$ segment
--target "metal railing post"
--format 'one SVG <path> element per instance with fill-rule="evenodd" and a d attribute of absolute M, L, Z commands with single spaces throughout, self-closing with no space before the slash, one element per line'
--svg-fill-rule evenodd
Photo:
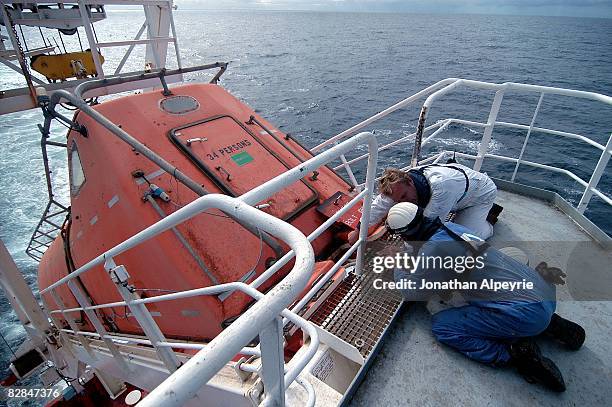
<path fill-rule="evenodd" d="M 146 20 L 147 39 L 154 39 L 158 36 L 162 18 L 161 14 L 161 10 L 156 7 L 144 5 L 144 12 Z M 165 67 L 166 53 L 162 56 L 159 49 L 159 43 L 148 42 L 146 46 L 145 57 L 145 64 L 153 62 L 155 67 L 160 69 Z M 153 61 L 149 61 L 149 56 L 152 56 Z M 167 43 L 165 43 L 165 47 L 167 52 Z M 153 23 L 155 27 L 151 27 Z"/>
<path fill-rule="evenodd" d="M 540 97 L 535 110 L 525 139 L 522 147 L 516 164 L 511 178 L 511 182 L 514 182 L 516 175 L 524 154 L 529 139 L 537 117 L 541 105 L 545 94 L 541 93 Z"/>
<path fill-rule="evenodd" d="M 369 230 L 371 204 L 373 195 L 376 176 L 378 153 L 376 141 L 370 141 L 369 148 L 370 155 L 368 159 L 365 187 L 366 192 L 363 199 L 361 223 L 359 234 L 360 243 L 357 252 L 356 266 L 355 270 L 358 275 L 361 275 L 363 267 L 365 249 L 367 242 L 367 238 Z"/>
<path fill-rule="evenodd" d="M 73 345 L 68 336 L 61 328 L 63 326 L 55 315 L 49 312 L 49 318 L 53 324 L 57 328 L 57 332 L 62 341 L 62 345 L 66 347 L 67 351 L 77 359 L 77 355 Z M 43 305 L 46 309 L 52 309 L 47 302 L 43 296 L 41 298 Z"/>
<path fill-rule="evenodd" d="M 51 289 L 49 293 L 60 310 L 64 318 L 74 332 L 78 340 L 81 344 L 87 353 L 92 359 L 97 360 L 97 358 L 90 345 L 88 340 L 82 335 L 76 333 L 80 331 L 79 327 L 77 326 L 76 322 L 68 312 L 63 312 L 66 308 L 63 301 L 55 289 Z M 60 327 L 59 323 L 57 326 Z"/>
<path fill-rule="evenodd" d="M 502 102 L 505 90 L 502 88 L 495 93 L 495 95 L 485 129 L 484 133 L 478 152 L 476 160 L 473 167 L 474 170 L 479 171 L 481 167 L 486 153 L 487 153 L 496 119 Z"/>
<path fill-rule="evenodd" d="M 178 68 L 181 69 L 182 67 L 182 63 L 179 49 L 178 38 L 176 32 L 175 24 L 172 10 L 170 10 L 169 15 L 170 23 L 170 27 L 172 35 L 174 46 L 177 64 Z M 169 8 L 172 8 L 172 2 L 168 3 Z"/>
<path fill-rule="evenodd" d="M 92 29 L 91 21 L 89 17 L 89 12 L 88 8 L 83 0 L 78 0 L 78 6 L 81 16 L 81 18 L 86 35 L 92 55 L 93 60 L 96 70 L 98 78 L 104 78 L 104 73 L 101 60 L 100 59 L 99 48 L 98 48 L 96 39 Z"/>
<path fill-rule="evenodd" d="M 106 259 L 104 266 L 111 277 L 124 301 L 126 302 L 130 310 L 154 348 L 160 359 L 171 374 L 177 370 L 181 363 L 176 356 L 171 348 L 158 346 L 160 342 L 166 342 L 166 339 L 157 324 L 144 304 L 134 304 L 133 301 L 140 299 L 133 291 L 128 288 L 127 282 L 129 275 L 124 266 L 117 266 L 112 257 Z"/>
<path fill-rule="evenodd" d="M 259 333 L 262 367 L 261 377 L 264 385 L 265 396 L 264 405 L 269 406 L 276 406 L 283 407 L 285 403 L 284 368 L 283 333 L 283 327 L 282 318 L 276 317 Z"/>
<path fill-rule="evenodd" d="M 604 150 L 601 155 L 599 160 L 592 175 L 577 207 L 577 210 L 582 214 L 584 213 L 593 195 L 593 190 L 597 187 L 600 180 L 604 172 L 612 154 L 612 134 L 611 133 L 608 141 Z"/>
<path fill-rule="evenodd" d="M 342 162 L 342 165 L 345 169 L 348 175 L 351 182 L 358 192 L 360 191 L 359 183 L 358 183 L 354 174 L 349 164 L 346 159 L 345 155 L 341 153 L 340 158 Z"/>
<path fill-rule="evenodd" d="M 130 373 L 130 368 L 114 342 L 106 337 L 108 333 L 100 321 L 94 310 L 85 309 L 86 308 L 92 305 L 81 288 L 75 283 L 75 280 L 70 280 L 67 285 L 77 300 L 77 301 L 84 310 L 85 313 L 95 329 L 107 346 L 113 357 L 126 374 Z"/>
<path fill-rule="evenodd" d="M 223 195 L 213 194 L 201 197 L 141 232 L 110 251 L 124 251 L 144 238 L 150 238 L 209 208 L 214 207 L 228 213 L 232 213 L 239 219 L 249 218 L 260 228 L 281 240 L 295 253 L 294 266 L 287 276 L 257 301 L 229 326 L 209 342 L 207 346 L 191 357 L 180 369 L 173 373 L 140 402 L 139 406 L 181 406 L 194 397 L 205 384 L 237 354 L 253 338 L 261 334 L 261 327 L 270 325 L 303 290 L 306 286 L 314 268 L 314 251 L 305 236 L 294 226 L 252 207 L 253 203 L 261 201 L 257 196 L 273 192 L 283 186 L 278 178 L 265 183 L 237 199 Z M 283 183 L 288 185 L 308 174 L 311 167 L 334 152 L 332 148 L 331 153 L 323 153 L 321 157 L 313 158 L 284 174 Z M 354 142 L 360 141 L 365 138 L 375 147 L 376 143 L 368 133 L 357 137 Z M 193 401 L 202 405 L 203 400 Z"/>
<path fill-rule="evenodd" d="M 415 136 L 415 141 L 410 162 L 410 167 L 412 168 L 417 167 L 420 156 L 422 145 L 422 139 L 428 110 L 428 106 L 424 104 L 421 109 L 417 126 L 417 130 Z"/>

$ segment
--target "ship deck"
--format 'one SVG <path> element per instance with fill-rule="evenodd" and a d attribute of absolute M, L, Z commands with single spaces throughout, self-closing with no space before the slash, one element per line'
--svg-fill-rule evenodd
<path fill-rule="evenodd" d="M 351 402 L 355 406 L 379 405 L 383 406 L 400 405 L 436 406 L 457 405 L 484 406 L 498 405 L 509 406 L 540 405 L 545 406 L 608 405 L 612 399 L 612 354 L 609 341 L 612 334 L 612 278 L 609 273 L 612 256 L 610 249 L 598 245 L 573 219 L 550 202 L 521 194 L 500 190 L 498 201 L 505 208 L 495 229 L 495 236 L 490 240 L 495 247 L 520 246 L 529 254 L 531 266 L 543 261 L 566 269 L 572 290 L 563 285 L 558 291 L 557 312 L 564 317 L 579 322 L 587 331 L 587 338 L 583 348 L 575 352 L 569 351 L 552 342 L 537 339 L 544 355 L 554 360 L 564 375 L 568 390 L 561 394 L 553 393 L 538 385 L 529 384 L 512 369 L 497 369 L 470 360 L 452 349 L 437 342 L 430 331 L 431 316 L 422 303 L 407 305 L 389 330 L 378 354 Z M 588 256 L 579 261 L 603 262 L 601 267 L 593 263 L 587 267 L 595 273 L 586 277 L 598 284 L 580 284 L 582 272 L 572 251 L 578 246 L 588 252 Z M 580 301 L 576 298 L 590 298 L 592 301 Z"/>

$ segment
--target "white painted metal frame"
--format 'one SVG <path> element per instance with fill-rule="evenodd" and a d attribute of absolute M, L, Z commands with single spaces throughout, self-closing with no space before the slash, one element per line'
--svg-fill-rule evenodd
<path fill-rule="evenodd" d="M 558 95 L 586 99 L 603 103 L 605 108 L 612 108 L 612 97 L 596 93 L 567 89 L 516 83 L 497 84 L 454 78 L 448 78 L 428 87 L 314 147 L 312 151 L 318 151 L 364 128 L 394 112 L 406 107 L 427 96 L 423 106 L 428 111 L 435 100 L 461 87 L 495 91 L 495 96 L 486 123 L 450 118 L 441 120 L 424 128 L 424 133 L 436 130 L 421 142 L 425 145 L 450 125 L 454 123 L 484 128 L 484 133 L 476 155 L 457 153 L 457 156 L 474 160 L 474 169 L 479 170 L 484 159 L 488 158 L 516 163 L 512 178 L 513 182 L 520 165 L 526 165 L 562 174 L 571 178 L 585 188 L 580 201 L 576 208 L 580 214 L 584 213 L 593 195 L 597 196 L 612 207 L 612 199 L 597 188 L 612 154 L 612 135 L 611 133 L 605 146 L 579 134 L 534 126 L 545 94 Z M 585 181 L 571 171 L 557 167 L 523 160 L 529 138 L 533 132 L 543 133 L 548 135 L 575 139 L 588 144 L 602 151 L 597 164 L 589 180 Z M 520 124 L 497 121 L 497 117 L 502 104 L 504 94 L 509 91 L 516 91 L 526 93 L 539 93 L 540 97 L 529 126 Z M 495 126 L 527 130 L 527 134 L 518 158 L 488 153 L 489 146 Z M 353 181 L 351 165 L 367 158 L 368 153 L 349 160 L 344 159 L 340 165 L 336 166 L 335 170 L 344 169 L 349 173 L 349 177 L 356 187 L 363 185 Z M 412 133 L 380 147 L 378 151 L 384 151 L 400 144 L 413 141 L 417 133 Z M 450 153 L 446 151 L 419 162 L 419 165 L 431 161 L 440 160 L 442 154 Z M 409 164 L 405 169 L 412 168 Z"/>
<path fill-rule="evenodd" d="M 173 0 L 136 0 L 132 1 L 122 0 L 102 0 L 98 1 L 84 0 L 51 2 L 55 4 L 77 4 L 79 10 L 89 49 L 96 50 L 103 48 L 129 46 L 114 71 L 113 76 L 120 75 L 135 46 L 140 45 L 145 45 L 147 59 L 143 65 L 142 70 L 147 66 L 152 70 L 166 68 L 166 57 L 169 43 L 173 43 L 175 62 L 180 70 L 182 64 L 173 14 Z M 92 28 L 92 24 L 88 11 L 88 6 L 94 6 L 118 5 L 143 6 L 145 19 L 135 38 L 131 40 L 120 40 L 108 42 L 98 42 Z M 2 113 L 6 113 L 35 108 L 36 104 L 31 98 L 13 94 L 15 90 L 5 90 Z M 49 4 L 49 1 L 41 0 L 20 1 L 0 0 L 5 26 L 8 27 L 8 21 L 4 11 L 4 5 L 23 4 Z M 103 78 L 107 77 L 98 53 L 93 51 L 92 55 L 98 78 Z M 21 68 L 13 63 L 8 58 L 0 57 L 0 62 L 16 72 L 23 75 Z M 128 86 L 124 86 L 123 91 L 145 88 L 150 84 L 144 83 L 132 83 Z M 32 75 L 32 81 L 39 85 L 47 87 L 49 84 L 39 77 Z M 71 89 L 78 81 L 73 80 L 62 83 L 63 89 Z M 17 48 L 17 41 L 9 30 L 9 37 L 15 51 Z M 140 39 L 146 28 L 148 38 Z M 169 83 L 176 82 L 176 78 L 166 78 Z M 178 80 L 182 80 L 182 76 Z"/>
<path fill-rule="evenodd" d="M 71 1 L 57 1 L 53 4 L 72 4 L 77 3 L 78 5 L 89 48 L 93 50 L 101 48 L 130 45 L 124 56 L 125 60 L 133 50 L 133 46 L 143 44 L 152 49 L 158 47 L 160 43 L 166 43 L 171 42 L 174 44 L 176 61 L 180 69 L 181 64 L 179 48 L 172 14 L 173 0 L 160 1 L 140 0 L 129 1 L 119 0 L 102 0 L 98 1 L 78 0 Z M 107 42 L 97 42 L 91 26 L 92 22 L 89 17 L 87 6 L 92 5 L 131 5 L 142 5 L 145 9 L 145 20 L 143 27 L 148 28 L 148 38 L 140 40 L 140 37 L 144 29 L 139 30 L 134 40 L 117 41 Z M 169 28 L 172 32 L 171 36 L 163 30 L 166 35 L 162 36 L 150 29 L 154 24 L 153 19 L 169 18 Z M 50 1 L 40 0 L 20 1 L 4 0 L 0 0 L 0 5 L 25 4 L 48 4 Z M 98 73 L 98 77 L 103 78 L 105 75 L 102 64 L 97 54 L 93 53 L 94 64 Z M 154 59 L 158 61 L 165 60 L 165 53 L 167 46 L 161 47 L 159 52 L 152 52 Z M 121 68 L 125 62 L 121 63 L 115 74 L 121 73 Z M 162 66 L 158 63 L 152 68 L 161 68 L 165 67 L 165 62 Z M 154 10 L 158 10 L 155 15 L 150 15 Z"/>

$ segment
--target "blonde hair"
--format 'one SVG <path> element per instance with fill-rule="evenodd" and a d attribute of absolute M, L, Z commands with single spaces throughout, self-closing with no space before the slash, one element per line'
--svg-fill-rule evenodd
<path fill-rule="evenodd" d="M 408 173 L 395 168 L 388 168 L 384 170 L 384 171 L 382 176 L 379 181 L 379 193 L 386 195 L 391 195 L 392 191 L 392 186 L 397 183 L 402 182 L 412 184 L 412 180 L 408 174 Z"/>

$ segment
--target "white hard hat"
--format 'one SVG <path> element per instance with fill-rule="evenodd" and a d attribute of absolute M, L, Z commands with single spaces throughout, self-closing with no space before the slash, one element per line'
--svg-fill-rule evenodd
<path fill-rule="evenodd" d="M 418 206 L 412 203 L 408 202 L 402 202 L 395 205 L 390 209 L 388 213 L 386 222 L 388 227 L 392 230 L 399 230 L 404 229 L 410 226 L 416 226 L 411 224 L 419 214 L 419 210 Z"/>

